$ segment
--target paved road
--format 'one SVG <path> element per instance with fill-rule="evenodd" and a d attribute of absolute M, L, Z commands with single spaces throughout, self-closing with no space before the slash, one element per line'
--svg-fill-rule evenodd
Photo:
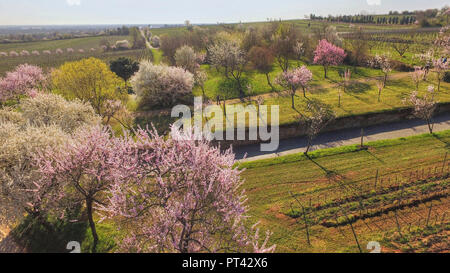
<path fill-rule="evenodd" d="M 429 132 L 426 122 L 419 120 L 407 120 L 399 122 L 372 126 L 365 128 L 365 141 L 371 141 L 404 137 L 421 134 Z M 260 144 L 239 147 L 235 147 L 236 158 L 241 160 L 247 152 L 247 157 L 244 161 L 250 161 L 271 158 L 291 154 L 300 153 L 306 151 L 307 141 L 305 137 L 300 137 L 280 141 L 280 147 L 276 153 L 270 152 L 260 152 Z M 325 133 L 318 136 L 314 141 L 314 145 L 312 150 L 358 144 L 360 143 L 361 129 L 347 129 L 340 131 Z M 434 132 L 450 130 L 450 113 L 444 113 L 434 118 L 435 123 L 434 128 Z"/>

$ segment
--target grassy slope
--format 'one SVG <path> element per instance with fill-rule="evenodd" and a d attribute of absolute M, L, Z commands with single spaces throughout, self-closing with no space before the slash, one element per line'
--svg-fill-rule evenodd
<path fill-rule="evenodd" d="M 338 68 L 330 68 L 329 75 L 329 79 L 324 79 L 322 66 L 307 66 L 313 73 L 313 80 L 310 85 L 309 91 L 307 95 L 308 99 L 316 99 L 327 105 L 335 111 L 338 116 L 348 116 L 376 112 L 381 112 L 397 108 L 401 108 L 406 106 L 403 101 L 415 88 L 415 87 L 408 73 L 392 73 L 387 87 L 383 90 L 380 103 L 378 101 L 378 91 L 375 78 L 382 75 L 379 70 L 367 68 L 357 68 L 352 77 L 355 82 L 351 86 L 341 97 L 341 107 L 338 107 L 339 93 L 342 89 L 339 85 L 340 81 L 339 70 L 343 70 L 347 67 L 342 66 Z M 298 111 L 304 112 L 305 107 L 308 100 L 303 98 L 302 92 L 298 90 L 295 100 L 296 104 L 296 110 L 292 109 L 291 104 L 291 98 L 288 96 L 280 96 L 276 93 L 268 94 L 271 90 L 266 81 L 265 75 L 254 73 L 247 73 L 246 75 L 250 80 L 255 95 L 267 94 L 265 100 L 265 105 L 280 105 L 280 124 L 288 124 L 296 122 L 299 116 Z M 207 96 L 214 100 L 218 93 L 218 85 L 223 76 L 214 69 L 204 66 L 204 69 L 209 72 L 210 77 L 205 86 Z M 450 102 L 450 84 L 442 82 L 441 91 L 436 98 L 440 102 Z M 429 77 L 428 82 L 422 82 L 419 87 L 420 95 L 425 94 L 428 85 L 438 85 L 434 73 Z M 273 81 L 276 76 L 280 72 L 280 68 L 275 68 L 271 75 Z M 194 95 L 202 95 L 198 87 L 194 91 Z M 277 88 L 281 91 L 281 86 Z"/>
<path fill-rule="evenodd" d="M 329 79 L 324 79 L 322 66 L 307 66 L 313 73 L 313 80 L 307 94 L 308 99 L 303 98 L 302 91 L 298 90 L 295 100 L 296 106 L 296 110 L 292 109 L 290 96 L 282 95 L 271 92 L 264 75 L 256 73 L 247 73 L 254 92 L 252 95 L 264 95 L 264 105 L 280 105 L 280 124 L 290 124 L 298 122 L 299 112 L 305 114 L 305 110 L 308 100 L 318 100 L 332 109 L 333 109 L 338 117 L 359 115 L 364 114 L 382 112 L 407 107 L 404 102 L 404 99 L 409 96 L 415 87 L 408 73 L 394 73 L 390 75 L 390 79 L 387 86 L 382 92 L 380 102 L 378 102 L 378 90 L 376 84 L 376 78 L 381 76 L 381 71 L 367 68 L 357 68 L 357 72 L 352 75 L 354 82 L 345 94 L 338 85 L 340 78 L 338 70 L 343 70 L 344 67 L 335 68 L 330 68 L 329 73 Z M 218 85 L 222 78 L 221 74 L 207 66 L 202 66 L 211 75 L 205 85 L 206 94 L 210 99 L 214 100 L 218 93 Z M 160 128 L 166 128 L 169 122 L 174 121 L 164 114 L 160 114 L 141 121 L 142 124 L 151 123 L 159 124 Z M 442 83 L 441 88 L 441 92 L 437 94 L 436 98 L 440 103 L 450 102 L 450 83 Z M 421 82 L 419 89 L 419 95 L 424 95 L 429 85 L 437 85 L 436 76 L 432 72 L 427 82 Z M 193 94 L 200 97 L 202 93 L 199 88 L 195 88 Z M 271 76 L 273 80 L 280 71 L 276 67 Z M 239 103 L 239 100 L 230 100 L 227 105 Z M 341 107 L 338 107 L 339 96 L 339 92 L 342 92 L 341 99 Z M 232 97 L 238 97 L 237 93 Z M 280 86 L 278 90 L 282 90 Z"/>
<path fill-rule="evenodd" d="M 372 183 L 377 169 L 380 169 L 380 178 L 405 173 L 429 166 L 441 166 L 445 153 L 450 151 L 450 130 L 433 136 L 426 135 L 394 140 L 379 141 L 367 144 L 371 147 L 368 151 L 359 151 L 356 146 L 345 147 L 322 150 L 312 153 L 313 161 L 300 154 L 253 162 L 244 163 L 240 166 L 248 169 L 242 174 L 245 181 L 244 187 L 249 198 L 250 211 L 255 220 L 261 220 L 264 227 L 274 232 L 271 243 L 277 243 L 279 252 L 328 252 L 357 251 L 348 226 L 343 228 L 346 237 L 341 236 L 337 230 L 333 228 L 329 229 L 319 226 L 312 227 L 312 237 L 313 247 L 307 247 L 303 225 L 288 217 L 283 214 L 293 200 L 288 193 L 301 194 L 306 201 L 311 197 L 315 203 L 316 198 L 331 197 L 339 192 L 336 182 L 329 176 L 330 172 L 345 178 L 340 182 L 349 183 Z M 380 236 L 380 232 L 376 230 L 370 231 L 360 226 L 357 230 L 363 246 L 369 241 Z M 386 230 L 395 227 L 387 224 Z"/>
<path fill-rule="evenodd" d="M 347 67 L 331 68 L 329 74 L 329 79 L 323 79 L 323 67 L 311 65 L 307 67 L 312 70 L 314 76 L 310 90 L 312 94 L 307 95 L 309 99 L 317 99 L 332 108 L 338 116 L 349 116 L 390 110 L 405 107 L 403 101 L 415 87 L 407 74 L 393 76 L 387 88 L 383 90 L 381 102 L 378 102 L 378 91 L 375 80 L 367 81 L 363 78 L 374 78 L 382 75 L 379 70 L 367 68 L 358 68 L 352 75 L 353 79 L 361 82 L 355 84 L 346 93 L 342 94 L 341 101 L 342 105 L 338 108 L 339 93 L 341 89 L 337 85 L 341 81 L 338 71 L 342 71 Z M 306 101 L 299 90 L 296 100 L 296 110 L 291 108 L 291 98 L 287 96 L 281 97 L 276 94 L 270 94 L 271 88 L 267 83 L 266 76 L 248 68 L 244 76 L 249 79 L 252 89 L 252 93 L 247 95 L 259 95 L 266 94 L 265 105 L 280 105 L 280 124 L 289 124 L 297 122 L 299 112 L 304 112 Z M 389 45 L 379 44 L 372 49 L 372 54 L 390 52 L 393 58 L 412 65 L 418 65 L 416 54 L 425 50 L 422 45 L 413 45 L 402 59 Z M 216 100 L 217 95 L 223 95 L 219 89 L 219 84 L 223 79 L 223 74 L 204 64 L 201 68 L 207 72 L 209 77 L 205 85 L 206 95 L 212 100 Z M 289 21 L 304 31 L 309 32 L 318 27 L 324 24 L 318 21 L 296 20 Z M 411 26 L 369 25 L 360 25 L 367 30 L 381 30 L 385 29 L 412 28 Z M 440 102 L 450 102 L 450 84 L 443 83 L 442 91 L 437 98 Z M 419 94 L 424 94 L 429 84 L 438 84 L 435 75 L 431 75 L 428 82 L 421 82 Z M 186 28 L 154 29 L 155 34 L 182 32 Z M 270 75 L 272 83 L 281 71 L 275 64 L 274 69 Z M 349 24 L 334 24 L 339 31 L 350 31 Z M 428 33 L 419 35 L 423 41 L 428 40 L 434 35 Z M 256 22 L 244 24 L 250 26 L 260 26 L 268 22 Z M 206 27 L 221 30 L 226 29 L 218 25 L 205 26 Z M 197 87 L 192 94 L 198 96 L 202 94 L 201 89 Z M 238 91 L 233 94 L 225 94 L 229 98 L 238 98 Z M 158 116 L 155 122 L 159 124 L 162 116 Z M 293 67 L 297 65 L 296 61 L 292 63 Z M 166 117 L 162 120 L 171 120 Z"/>

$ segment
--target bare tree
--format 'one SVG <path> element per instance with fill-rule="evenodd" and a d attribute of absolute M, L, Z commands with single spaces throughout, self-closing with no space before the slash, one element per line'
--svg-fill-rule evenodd
<path fill-rule="evenodd" d="M 389 74 L 392 72 L 392 66 L 388 56 L 384 55 L 376 55 L 373 59 L 369 61 L 369 65 L 375 68 L 380 68 L 384 75 L 383 82 L 383 88 L 387 87 L 386 86 Z"/>
<path fill-rule="evenodd" d="M 419 67 L 416 67 L 414 72 L 411 72 L 411 78 L 413 82 L 414 83 L 416 88 L 415 90 L 418 91 L 420 82 L 422 81 L 425 75 L 425 71 Z"/>
<path fill-rule="evenodd" d="M 418 97 L 418 91 L 413 91 L 409 98 L 405 101 L 408 102 L 415 108 L 413 114 L 418 118 L 425 120 L 427 123 L 431 135 L 433 133 L 433 129 L 434 125 L 432 119 L 438 103 L 434 100 L 435 90 L 434 86 L 428 86 L 428 93 L 422 98 Z"/>
<path fill-rule="evenodd" d="M 436 91 L 440 92 L 440 89 L 441 83 L 445 76 L 445 72 L 449 70 L 449 66 L 448 61 L 447 61 L 442 58 L 433 61 L 434 71 L 436 72 L 438 83 L 438 90 Z"/>
<path fill-rule="evenodd" d="M 378 90 L 378 102 L 382 101 L 381 100 L 381 94 L 384 88 L 384 84 L 383 81 L 377 81 L 376 83 Z"/>
<path fill-rule="evenodd" d="M 410 43 L 391 43 L 391 47 L 400 55 L 400 57 L 404 58 L 404 56 L 407 52 L 410 49 L 411 45 Z"/>
<path fill-rule="evenodd" d="M 308 125 L 307 132 L 306 132 L 308 140 L 307 150 L 305 151 L 305 155 L 308 155 L 314 139 L 326 126 L 336 118 L 336 116 L 334 112 L 328 108 L 314 101 L 311 101 L 307 103 L 307 108 L 310 113 L 310 117 L 302 117 L 301 119 L 306 121 Z"/>

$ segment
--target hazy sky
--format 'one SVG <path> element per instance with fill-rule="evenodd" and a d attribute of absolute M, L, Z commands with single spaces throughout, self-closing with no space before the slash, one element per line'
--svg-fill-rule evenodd
<path fill-rule="evenodd" d="M 243 21 L 262 21 L 268 18 L 297 19 L 311 13 L 318 15 L 354 14 L 363 11 L 378 13 L 383 13 L 393 10 L 412 10 L 432 8 L 439 8 L 450 4 L 450 0 L 225 0 L 91 0 L 0 0 L 0 25 L 58 24 L 133 24 L 182 23 L 187 19 L 194 23 L 238 22 Z"/>

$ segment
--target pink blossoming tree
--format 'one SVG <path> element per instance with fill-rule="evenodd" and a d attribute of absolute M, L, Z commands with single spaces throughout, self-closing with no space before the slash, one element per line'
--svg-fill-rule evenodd
<path fill-rule="evenodd" d="M 112 137 L 110 130 L 96 126 L 94 127 L 86 127 L 76 132 L 73 136 L 73 140 L 68 142 L 63 148 L 57 149 L 51 147 L 38 157 L 37 162 L 42 179 L 48 183 L 52 183 L 60 185 L 61 189 L 61 194 L 72 194 L 76 196 L 70 200 L 83 201 L 86 205 L 88 220 L 94 241 L 92 251 L 95 252 L 99 239 L 96 229 L 96 225 L 93 217 L 94 213 L 94 205 L 105 205 L 102 201 L 101 197 L 113 182 L 123 178 L 123 171 L 130 165 L 126 163 L 134 157 L 124 155 L 123 152 L 127 151 L 126 146 L 128 141 Z"/>
<path fill-rule="evenodd" d="M 384 75 L 383 82 L 383 88 L 385 88 L 387 83 L 388 77 L 389 75 L 392 71 L 393 70 L 391 62 L 388 56 L 386 55 L 376 55 L 373 59 L 369 61 L 369 65 L 372 67 L 376 68 L 381 69 Z"/>
<path fill-rule="evenodd" d="M 274 252 L 275 246 L 267 247 L 268 233 L 265 241 L 260 246 L 259 229 L 253 235 L 244 226 L 247 210 L 244 193 L 239 189 L 242 183 L 240 177 L 241 171 L 235 168 L 234 154 L 229 150 L 223 153 L 220 148 L 212 147 L 207 140 L 197 141 L 190 132 L 183 133 L 172 129 L 172 137 L 167 139 L 150 130 L 139 130 L 131 154 L 134 164 L 125 165 L 127 175 L 117 179 L 111 187 L 108 205 L 102 207 L 103 212 L 110 217 L 118 217 L 125 220 L 120 222 L 120 228 L 125 228 L 130 234 L 120 242 L 120 251 L 137 252 L 176 252 L 180 253 L 245 251 L 260 252 Z"/>
<path fill-rule="evenodd" d="M 327 77 L 328 66 L 336 66 L 342 64 L 344 60 L 347 55 L 342 48 L 336 46 L 324 39 L 320 41 L 314 53 L 315 54 L 314 59 L 314 64 L 318 64 L 324 66 L 324 75 L 326 79 Z"/>
<path fill-rule="evenodd" d="M 24 64 L 25 65 L 20 65 L 13 71 L 6 74 L 5 78 L 0 79 L 0 102 L 4 102 L 11 99 L 17 99 L 19 96 L 26 95 L 31 91 L 35 92 L 37 90 L 42 90 L 45 86 L 46 77 L 43 72 L 41 68 L 32 65 Z"/>
<path fill-rule="evenodd" d="M 306 89 L 309 83 L 312 79 L 312 72 L 305 66 L 281 73 L 277 79 L 277 83 L 285 88 L 289 88 L 292 99 L 292 108 L 295 109 L 295 103 L 294 99 L 296 94 L 296 90 L 300 87 L 302 87 L 304 96 L 306 99 Z"/>

